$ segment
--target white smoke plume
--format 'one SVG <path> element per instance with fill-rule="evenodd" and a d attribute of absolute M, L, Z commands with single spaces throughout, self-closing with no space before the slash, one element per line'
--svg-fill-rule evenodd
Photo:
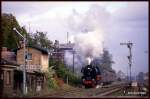
<path fill-rule="evenodd" d="M 92 58 L 90 57 L 88 57 L 86 58 L 87 62 L 86 61 L 87 65 L 90 65 L 92 61 Z"/>
<path fill-rule="evenodd" d="M 102 54 L 103 47 L 102 45 L 103 39 L 102 32 L 100 30 L 96 30 L 92 32 L 82 33 L 80 33 L 73 36 L 74 44 L 75 44 L 73 48 L 75 52 L 74 57 L 74 67 L 76 72 L 80 72 L 80 69 L 84 66 L 89 65 L 93 59 L 100 56 L 100 54 Z M 68 66 L 72 66 L 69 68 L 72 68 L 73 64 L 73 53 L 68 51 L 66 51 L 65 56 L 65 60 Z"/>
<path fill-rule="evenodd" d="M 74 38 L 74 44 L 75 42 L 74 50 L 77 51 L 78 54 L 81 54 L 86 57 L 97 57 L 101 54 L 102 50 L 102 45 L 103 39 L 102 32 L 98 30 L 94 30 L 96 31 L 90 32 L 77 34 Z"/>
<path fill-rule="evenodd" d="M 102 19 L 102 17 L 104 18 L 108 18 L 108 14 L 102 9 L 94 11 L 92 7 L 86 14 L 79 14 L 76 12 L 73 17 L 72 15 L 72 19 L 73 20 L 69 21 L 70 28 L 77 32 L 76 34 L 71 36 L 70 39 L 71 42 L 75 44 L 73 49 L 74 49 L 75 52 L 74 57 L 74 65 L 76 70 L 79 70 L 81 69 L 81 67 L 88 65 L 93 59 L 100 56 L 101 53 L 102 55 L 103 49 L 103 44 L 102 46 L 104 39 L 103 34 L 104 34 L 102 29 L 101 22 L 104 22 L 105 19 Z M 68 66 L 73 66 L 73 53 L 68 51 L 66 51 L 65 56 L 65 60 L 67 65 L 68 63 Z M 90 15 L 93 13 L 94 13 L 94 15 Z M 93 6 L 94 8 L 95 10 L 95 6 Z M 92 13 L 90 12 L 93 11 Z M 102 12 L 101 14 L 99 13 Z M 100 17 L 101 19 L 98 18 Z M 80 71 L 76 71 L 78 72 Z"/>

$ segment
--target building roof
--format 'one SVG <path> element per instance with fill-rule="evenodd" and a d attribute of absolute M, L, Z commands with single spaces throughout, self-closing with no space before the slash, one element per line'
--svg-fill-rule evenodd
<path fill-rule="evenodd" d="M 28 47 L 33 48 L 38 50 L 42 52 L 44 54 L 48 54 L 48 53 L 47 49 L 36 46 L 35 46 L 34 46 L 29 45 L 25 47 Z M 21 49 L 23 48 L 20 48 L 16 49 L 16 51 L 20 49 Z"/>
<path fill-rule="evenodd" d="M 59 49 L 68 50 L 73 50 L 73 48 L 75 44 L 73 43 L 70 43 L 66 44 L 59 44 Z"/>
<path fill-rule="evenodd" d="M 1 57 L 6 60 L 9 61 L 16 61 L 16 56 L 14 52 L 10 51 L 2 51 L 1 53 Z"/>
<path fill-rule="evenodd" d="M 26 71 L 26 73 L 36 74 L 40 75 L 44 75 L 44 73 L 39 71 Z M 23 70 L 15 69 L 16 73 L 17 72 L 23 73 Z"/>
<path fill-rule="evenodd" d="M 16 54 L 13 52 L 7 49 L 7 47 L 2 47 L 1 57 L 0 62 L 1 65 L 16 65 L 14 66 L 18 65 L 16 61 Z"/>
<path fill-rule="evenodd" d="M 9 61 L 2 58 L 1 57 L 0 64 L 1 65 L 11 65 L 18 66 L 20 65 L 15 62 Z"/>
<path fill-rule="evenodd" d="M 27 46 L 35 49 L 36 49 L 40 51 L 44 54 L 48 54 L 48 53 L 47 49 L 36 46 Z"/>

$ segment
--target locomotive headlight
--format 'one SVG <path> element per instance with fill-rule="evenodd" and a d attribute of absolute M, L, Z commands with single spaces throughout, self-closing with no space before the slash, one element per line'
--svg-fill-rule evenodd
<path fill-rule="evenodd" d="M 92 81 L 95 81 L 95 79 L 92 79 Z"/>

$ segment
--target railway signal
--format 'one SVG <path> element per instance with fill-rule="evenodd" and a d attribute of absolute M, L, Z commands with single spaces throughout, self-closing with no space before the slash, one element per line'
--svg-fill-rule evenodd
<path fill-rule="evenodd" d="M 127 57 L 129 61 L 130 74 L 130 83 L 131 81 L 131 71 L 132 59 L 132 54 L 131 50 L 133 43 L 129 41 L 128 43 L 120 43 L 120 45 L 127 45 L 127 48 L 129 48 L 129 56 L 127 56 Z"/>

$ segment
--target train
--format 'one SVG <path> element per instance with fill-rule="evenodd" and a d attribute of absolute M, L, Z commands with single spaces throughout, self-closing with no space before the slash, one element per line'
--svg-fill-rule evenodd
<path fill-rule="evenodd" d="M 86 67 L 82 68 L 81 72 L 83 73 L 82 80 L 82 85 L 86 87 L 94 87 L 99 84 L 100 84 L 101 78 L 101 73 L 99 68 L 98 67 L 94 67 L 91 65 L 87 65 Z"/>
<path fill-rule="evenodd" d="M 97 66 L 92 66 L 91 64 L 89 65 L 88 65 L 84 67 L 81 69 L 81 73 L 83 74 L 81 78 L 82 82 L 82 84 L 85 88 L 89 87 L 87 88 L 92 87 L 93 87 L 93 88 L 97 86 L 98 85 L 102 85 L 109 84 L 116 80 L 116 76 L 114 71 L 113 70 L 101 69 Z"/>

